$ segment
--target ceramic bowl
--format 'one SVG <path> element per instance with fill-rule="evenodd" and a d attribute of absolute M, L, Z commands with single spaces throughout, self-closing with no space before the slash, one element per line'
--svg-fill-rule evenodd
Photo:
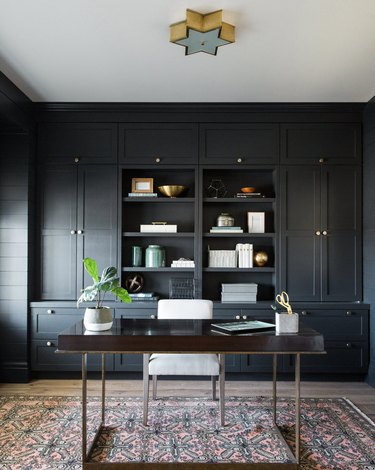
<path fill-rule="evenodd" d="M 164 196 L 170 197 L 172 198 L 177 197 L 183 193 L 184 191 L 188 189 L 187 186 L 179 185 L 162 185 L 164 186 L 159 186 L 158 189 Z"/>
<path fill-rule="evenodd" d="M 252 193 L 256 191 L 256 188 L 254 187 L 243 187 L 242 189 L 241 187 L 241 192 L 246 193 Z"/>

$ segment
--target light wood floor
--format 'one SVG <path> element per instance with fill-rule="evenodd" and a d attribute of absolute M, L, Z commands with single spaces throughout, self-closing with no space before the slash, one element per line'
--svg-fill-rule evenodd
<path fill-rule="evenodd" d="M 375 422 L 375 389 L 362 382 L 301 382 L 301 397 L 345 397 L 349 399 Z M 0 394 L 56 395 L 81 395 L 81 380 L 34 380 L 26 384 L 0 384 Z M 158 384 L 158 395 L 173 396 L 198 396 L 211 397 L 210 381 L 173 381 L 161 380 Z M 268 381 L 226 381 L 226 396 L 272 396 L 272 383 Z M 142 396 L 142 382 L 138 380 L 107 380 L 106 385 L 107 394 L 113 396 Z M 292 396 L 294 392 L 294 382 L 280 382 L 278 384 L 278 396 Z M 97 380 L 89 380 L 89 393 L 93 395 L 100 395 L 101 382 Z"/>

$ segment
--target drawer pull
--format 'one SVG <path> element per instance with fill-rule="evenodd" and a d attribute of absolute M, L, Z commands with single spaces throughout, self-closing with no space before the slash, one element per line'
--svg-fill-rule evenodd
<path fill-rule="evenodd" d="M 235 318 L 235 319 L 239 320 L 240 319 L 240 315 L 236 315 Z"/>
<path fill-rule="evenodd" d="M 351 311 L 347 311 L 346 314 L 347 316 L 351 316 L 352 314 L 352 312 Z"/>
<path fill-rule="evenodd" d="M 81 235 L 82 233 L 83 235 L 83 230 L 78 230 L 77 233 Z"/>
<path fill-rule="evenodd" d="M 47 314 L 54 314 L 54 310 L 50 309 L 48 309 L 47 312 Z"/>
<path fill-rule="evenodd" d="M 53 343 L 51 341 L 47 341 L 46 345 L 49 347 L 53 346 Z"/>
<path fill-rule="evenodd" d="M 160 157 L 156 157 L 155 160 L 156 163 L 160 163 L 161 162 L 161 158 Z"/>
<path fill-rule="evenodd" d="M 306 316 L 308 315 L 308 312 L 307 311 L 303 311 L 302 310 L 301 315 Z"/>
<path fill-rule="evenodd" d="M 318 237 L 319 235 L 320 237 L 321 233 L 320 231 L 316 231 L 315 233 Z"/>
<path fill-rule="evenodd" d="M 248 318 L 246 317 L 248 316 L 244 315 L 243 314 L 242 319 L 246 320 Z"/>
<path fill-rule="evenodd" d="M 237 163 L 242 163 L 243 161 L 243 159 L 241 158 L 237 158 Z"/>
<path fill-rule="evenodd" d="M 75 163 L 79 163 L 80 161 L 80 157 L 75 157 L 74 160 Z"/>
<path fill-rule="evenodd" d="M 151 319 L 155 319 L 157 317 L 153 314 L 151 315 L 150 316 Z"/>
<path fill-rule="evenodd" d="M 348 342 L 347 344 L 346 342 L 346 346 L 349 350 L 349 348 L 352 348 L 352 343 Z"/>
<path fill-rule="evenodd" d="M 72 235 L 76 234 L 76 230 L 71 230 L 70 232 Z"/>
<path fill-rule="evenodd" d="M 325 159 L 323 158 L 319 158 L 319 163 L 324 163 L 325 161 Z"/>

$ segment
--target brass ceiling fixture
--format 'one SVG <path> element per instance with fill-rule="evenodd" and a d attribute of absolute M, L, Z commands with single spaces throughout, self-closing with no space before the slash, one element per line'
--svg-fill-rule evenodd
<path fill-rule="evenodd" d="M 200 52 L 204 52 L 216 56 L 218 47 L 235 42 L 235 27 L 222 21 L 222 10 L 204 14 L 188 9 L 186 11 L 186 21 L 173 24 L 170 27 L 170 41 L 174 43 L 185 47 L 185 54 L 188 55 Z"/>

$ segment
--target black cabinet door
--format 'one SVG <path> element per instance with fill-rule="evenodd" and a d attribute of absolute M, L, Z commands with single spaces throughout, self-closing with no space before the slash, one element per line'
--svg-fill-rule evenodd
<path fill-rule="evenodd" d="M 322 234 L 321 238 L 322 254 L 322 301 L 348 301 L 361 300 L 362 292 L 361 259 L 361 210 L 361 169 L 355 166 L 341 166 L 325 166 L 321 167 L 322 195 L 322 205 L 321 224 Z"/>
<path fill-rule="evenodd" d="M 38 142 L 38 154 L 41 159 L 50 163 L 115 163 L 117 162 L 117 124 L 95 123 L 59 123 L 57 124 L 42 124 L 39 131 Z"/>
<path fill-rule="evenodd" d="M 141 124 L 121 124 L 119 128 L 119 148 L 120 162 L 124 163 L 156 165 L 171 164 L 180 164 L 184 165 L 198 163 L 198 125 L 188 123 L 184 124 L 178 123 L 174 124 L 170 123 L 153 123 Z"/>
<path fill-rule="evenodd" d="M 268 124 L 206 124 L 200 126 L 200 163 L 209 164 L 263 164 L 274 163 L 278 161 L 279 149 L 278 125 Z"/>
<path fill-rule="evenodd" d="M 67 300 L 76 298 L 76 260 L 77 256 L 76 235 L 77 213 L 77 168 L 73 165 L 61 165 L 43 167 L 40 187 L 41 191 L 39 201 L 41 224 L 40 289 L 41 299 L 50 299 Z"/>
<path fill-rule="evenodd" d="M 97 262 L 100 271 L 109 266 L 117 266 L 117 241 L 118 237 L 117 226 L 117 167 L 113 165 L 86 165 L 78 168 L 78 205 L 77 228 L 77 265 L 78 273 L 77 278 L 78 282 L 77 289 L 78 293 L 84 286 L 92 284 L 92 280 L 84 269 L 82 260 L 87 257 L 94 258 Z M 112 300 L 108 294 L 107 300 Z"/>
<path fill-rule="evenodd" d="M 281 185 L 280 189 L 281 201 L 281 227 L 280 238 L 281 242 L 280 259 L 280 282 L 281 290 L 286 290 L 293 301 L 319 301 L 321 296 L 320 247 L 320 224 L 321 207 L 320 202 L 320 167 L 282 167 L 281 172 Z"/>
<path fill-rule="evenodd" d="M 359 124 L 345 123 L 303 123 L 301 124 L 287 124 L 281 126 L 281 163 L 298 164 L 316 164 L 322 161 L 328 163 L 359 163 L 361 156 L 361 127 Z"/>

